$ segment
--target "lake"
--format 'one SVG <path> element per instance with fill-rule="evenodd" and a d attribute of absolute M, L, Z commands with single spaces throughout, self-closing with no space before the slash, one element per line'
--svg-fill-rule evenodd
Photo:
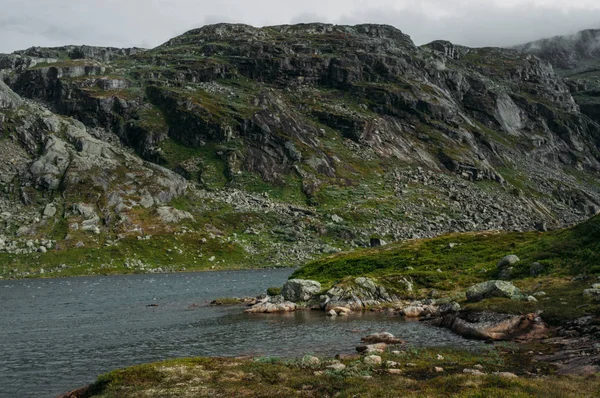
<path fill-rule="evenodd" d="M 353 352 L 361 337 L 373 332 L 388 331 L 416 346 L 478 347 L 481 343 L 463 339 L 446 330 L 379 313 L 366 313 L 332 319 L 317 311 L 305 311 L 282 315 L 245 314 L 242 306 L 227 307 L 207 305 L 214 298 L 255 296 L 274 286 L 282 286 L 291 273 L 291 269 L 279 269 L 148 275 L 105 276 L 59 279 L 0 281 L 0 397 L 52 397 L 93 382 L 98 375 L 121 367 L 179 357 L 208 356 L 266 356 L 295 357 L 307 354 L 330 355 Z"/>

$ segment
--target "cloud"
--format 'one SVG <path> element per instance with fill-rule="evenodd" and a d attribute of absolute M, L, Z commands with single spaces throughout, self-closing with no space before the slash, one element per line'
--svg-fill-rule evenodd
<path fill-rule="evenodd" d="M 53 0 L 49 7 L 49 0 L 2 0 L 3 4 L 0 19 L 0 52 L 8 52 L 32 46 L 56 46 L 68 44 L 84 44 L 122 47 L 137 46 L 156 46 L 187 30 L 207 24 L 221 22 L 239 22 L 259 26 L 319 21 L 334 23 L 386 23 L 397 27 L 412 37 L 418 45 L 440 38 L 471 46 L 510 45 L 554 35 L 569 34 L 588 28 L 600 28 L 600 2 L 587 0 L 572 0 L 568 2 L 552 0 L 307 0 L 297 1 L 275 0 L 131 0 L 111 0 L 74 2 L 70 0 Z"/>

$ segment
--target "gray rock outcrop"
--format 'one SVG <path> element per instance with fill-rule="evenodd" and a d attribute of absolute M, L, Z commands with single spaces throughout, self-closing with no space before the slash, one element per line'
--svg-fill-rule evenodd
<path fill-rule="evenodd" d="M 281 291 L 281 295 L 287 300 L 293 302 L 305 302 L 310 300 L 316 295 L 321 292 L 321 285 L 319 282 L 311 280 L 291 279 L 286 282 L 283 286 Z"/>
<path fill-rule="evenodd" d="M 467 300 L 473 302 L 481 301 L 486 298 L 500 297 L 501 298 L 507 298 L 515 300 L 522 300 L 526 298 L 520 290 L 510 282 L 497 280 L 493 280 L 471 286 L 466 292 Z"/>

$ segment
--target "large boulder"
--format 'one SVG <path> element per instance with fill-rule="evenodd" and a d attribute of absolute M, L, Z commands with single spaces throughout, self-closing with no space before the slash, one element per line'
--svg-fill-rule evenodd
<path fill-rule="evenodd" d="M 293 302 L 300 302 L 309 301 L 314 295 L 318 294 L 321 290 L 321 285 L 319 282 L 312 280 L 292 279 L 287 281 L 284 285 L 282 289 L 281 294 L 286 300 Z"/>
<path fill-rule="evenodd" d="M 513 299 L 514 300 L 522 300 L 527 297 L 515 286 L 510 282 L 498 280 L 492 280 L 471 286 L 466 292 L 467 300 L 471 302 L 477 302 L 487 298 L 497 297 Z"/>
<path fill-rule="evenodd" d="M 321 307 L 324 307 L 327 311 L 336 307 L 345 307 L 354 310 L 361 310 L 368 307 L 381 305 L 383 303 L 397 301 L 398 298 L 389 294 L 384 287 L 377 284 L 372 278 L 360 277 L 351 282 L 344 282 L 333 287 L 321 298 Z"/>
<path fill-rule="evenodd" d="M 20 106 L 23 102 L 21 98 L 16 94 L 0 79 L 0 109 L 7 108 L 11 109 Z"/>

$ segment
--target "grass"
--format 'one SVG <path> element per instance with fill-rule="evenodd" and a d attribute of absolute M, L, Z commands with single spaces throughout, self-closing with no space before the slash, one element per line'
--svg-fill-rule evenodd
<path fill-rule="evenodd" d="M 500 348 L 480 355 L 470 352 L 443 350 L 407 350 L 398 354 L 386 353 L 382 354 L 384 366 L 366 366 L 358 356 L 342 360 L 346 368 L 340 372 L 326 368 L 335 361 L 322 357 L 319 364 L 309 364 L 301 359 L 286 360 L 275 358 L 236 359 L 216 358 L 198 358 L 178 359 L 117 370 L 102 376 L 89 388 L 89 396 L 106 398 L 115 397 L 161 396 L 168 397 L 213 397 L 270 397 L 293 396 L 318 397 L 395 397 L 400 396 L 438 397 L 523 397 L 536 396 L 559 397 L 593 396 L 600 387 L 600 377 L 550 377 L 551 371 L 534 363 L 526 359 L 518 365 L 512 360 L 508 350 Z M 496 371 L 513 371 L 521 373 L 529 370 L 539 373 L 534 377 L 504 378 L 488 373 Z M 486 376 L 473 376 L 464 374 L 462 370 L 476 365 L 482 366 Z M 388 360 L 399 363 L 400 375 L 389 374 L 385 364 Z M 444 372 L 438 373 L 433 370 L 435 366 L 443 367 Z"/>
<path fill-rule="evenodd" d="M 451 276 L 450 284 L 465 284 L 488 278 L 493 275 L 498 260 L 509 254 L 515 254 L 522 260 L 515 270 L 516 276 L 525 277 L 528 273 L 530 264 L 537 261 L 545 265 L 553 275 L 562 276 L 583 273 L 600 274 L 600 215 L 584 223 L 572 228 L 548 232 L 498 232 L 494 231 L 474 233 L 452 234 L 430 239 L 404 241 L 379 248 L 363 250 L 331 256 L 308 264 L 295 273 L 295 277 L 311 278 L 327 283 L 350 276 L 369 275 L 380 277 L 399 274 L 427 274 L 441 270 L 443 275 L 439 279 L 447 279 Z M 440 280 L 431 287 L 451 287 Z M 407 272 L 406 267 L 414 268 Z"/>
<path fill-rule="evenodd" d="M 327 287 L 350 280 L 358 276 L 371 276 L 391 290 L 401 292 L 399 282 L 405 278 L 411 278 L 416 286 L 411 298 L 424 298 L 432 288 L 443 292 L 445 296 L 460 300 L 465 289 L 472 284 L 497 278 L 497 262 L 506 255 L 515 254 L 522 260 L 513 269 L 513 282 L 526 293 L 530 294 L 536 291 L 544 291 L 547 295 L 533 303 L 503 299 L 486 300 L 476 304 L 466 304 L 467 309 L 521 314 L 542 311 L 544 320 L 555 325 L 590 314 L 600 315 L 600 304 L 583 298 L 582 293 L 595 278 L 577 282 L 570 280 L 575 275 L 600 275 L 600 215 L 572 228 L 543 233 L 539 232 L 513 233 L 495 232 L 452 234 L 436 238 L 401 242 L 381 247 L 334 255 L 311 262 L 294 273 L 291 278 L 315 279 Z M 546 273 L 538 278 L 531 277 L 529 268 L 534 261 L 545 265 Z"/>

